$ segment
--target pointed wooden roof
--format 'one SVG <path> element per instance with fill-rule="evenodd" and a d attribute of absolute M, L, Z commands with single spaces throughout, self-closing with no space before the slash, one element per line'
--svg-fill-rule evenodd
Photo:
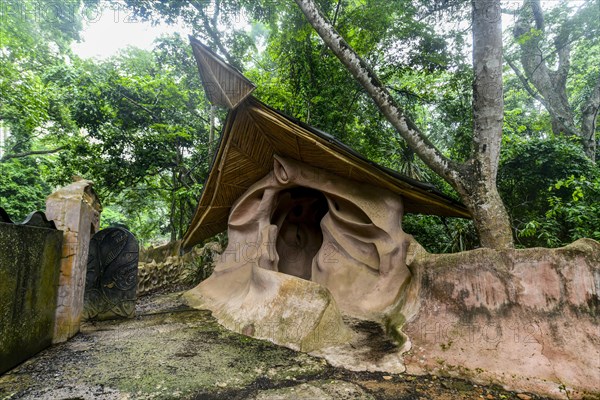
<path fill-rule="evenodd" d="M 190 37 L 192 47 L 206 95 L 212 104 L 230 109 L 234 108 L 242 101 L 253 92 L 256 86 L 245 77 L 236 69 L 223 61 L 221 58 L 200 42 L 195 39 Z"/>
<path fill-rule="evenodd" d="M 273 167 L 274 154 L 287 158 L 291 158 L 355 181 L 384 188 L 403 197 L 405 212 L 471 218 L 465 206 L 445 195 L 431 185 L 414 180 L 368 160 L 330 135 L 275 110 L 251 96 L 246 95 L 235 107 L 231 107 L 220 138 L 219 145 L 196 212 L 183 240 L 182 249 L 189 249 L 200 242 L 225 230 L 232 205 L 250 186 L 265 176 Z M 222 64 L 223 60 L 210 64 L 214 67 Z M 224 76 L 214 72 L 212 76 Z M 199 63 L 199 69 L 205 68 Z"/>

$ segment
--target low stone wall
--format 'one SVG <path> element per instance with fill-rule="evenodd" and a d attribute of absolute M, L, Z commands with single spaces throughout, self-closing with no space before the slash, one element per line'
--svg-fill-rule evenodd
<path fill-rule="evenodd" d="M 208 277 L 212 271 L 212 265 L 215 255 L 221 253 L 222 249 L 220 244 L 216 242 L 209 243 L 202 247 L 196 247 L 184 255 L 179 255 L 181 242 L 177 241 L 155 248 L 145 249 L 140 252 L 140 261 L 138 265 L 138 280 L 137 295 L 140 296 L 173 286 L 196 283 Z"/>
<path fill-rule="evenodd" d="M 140 248 L 139 261 L 141 262 L 148 263 L 154 260 L 156 262 L 160 263 L 165 261 L 169 257 L 175 257 L 180 255 L 181 241 L 177 241 L 171 242 L 155 247 L 151 246 L 147 248 Z"/>
<path fill-rule="evenodd" d="M 428 254 L 414 242 L 410 247 L 408 264 L 415 278 L 401 312 L 408 321 L 402 328 L 402 332 L 411 344 L 411 350 L 403 356 L 408 373 L 419 374 L 429 373 L 467 378 L 487 384 L 498 383 L 510 389 L 529 391 L 561 398 L 596 398 L 600 393 L 600 243 L 586 238 L 565 247 L 557 249 L 494 250 L 482 249 L 462 253 L 439 255 Z"/>
<path fill-rule="evenodd" d="M 44 226 L 34 223 L 32 227 L 27 221 L 22 225 L 12 224 L 8 218 L 0 218 L 0 375 L 45 348 L 51 345 L 55 322 L 55 311 L 57 303 L 57 290 L 60 268 L 63 233 L 52 226 L 41 213 L 36 213 L 33 218 L 40 220 Z"/>

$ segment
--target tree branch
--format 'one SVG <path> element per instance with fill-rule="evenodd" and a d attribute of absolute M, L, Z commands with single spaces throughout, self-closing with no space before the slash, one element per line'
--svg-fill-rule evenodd
<path fill-rule="evenodd" d="M 541 7 L 540 1 L 538 0 L 531 0 L 530 2 L 533 15 L 536 26 L 537 29 L 541 31 L 545 31 L 545 23 L 543 13 Z"/>
<path fill-rule="evenodd" d="M 505 58 L 506 61 L 522 83 L 527 92 L 535 99 L 539 101 L 548 111 L 553 119 L 556 115 L 560 115 L 554 108 L 552 104 L 546 100 L 547 99 L 543 96 L 533 88 L 532 88 L 528 79 L 510 59 Z M 569 127 L 568 125 L 564 125 L 565 132 L 571 135 L 577 135 L 577 132 Z"/>
<path fill-rule="evenodd" d="M 189 112 L 198 118 L 206 123 L 210 123 L 210 121 L 200 114 L 200 112 L 196 109 L 194 104 L 192 101 L 192 99 L 188 99 L 188 101 L 186 103 L 187 107 Z"/>
<path fill-rule="evenodd" d="M 335 10 L 334 16 L 332 20 L 332 26 L 336 27 L 337 20 L 339 13 L 340 8 L 342 0 L 338 0 Z"/>
<path fill-rule="evenodd" d="M 540 89 L 543 85 L 548 85 L 551 81 L 546 63 L 539 45 L 541 37 L 537 35 L 533 35 L 523 42 L 520 43 L 521 53 L 521 62 L 524 69 L 525 73 L 534 86 L 540 91 L 543 96 L 546 96 L 545 91 Z M 533 14 L 536 9 L 540 11 L 539 1 L 533 0 L 525 3 L 515 24 L 513 31 L 514 38 L 517 39 L 531 31 L 531 27 L 530 20 L 525 17 L 526 8 L 529 4 Z M 543 26 L 543 15 L 541 21 L 539 14 L 537 18 L 531 15 L 536 21 L 536 26 Z"/>
<path fill-rule="evenodd" d="M 241 67 L 237 61 L 232 57 L 223 44 L 219 35 L 217 27 L 211 27 L 211 24 L 205 12 L 204 11 L 204 7 L 198 1 L 194 0 L 189 0 L 189 3 L 200 13 L 205 31 L 210 37 L 221 53 L 225 58 L 229 64 L 241 70 Z"/>
<path fill-rule="evenodd" d="M 600 73 L 595 84 L 586 102 L 585 106 L 582 110 L 582 132 L 583 140 L 587 140 L 592 149 L 590 150 L 595 154 L 596 145 L 595 140 L 596 122 L 600 108 Z"/>
<path fill-rule="evenodd" d="M 25 152 L 21 153 L 11 154 L 4 155 L 1 159 L 0 157 L 0 162 L 4 162 L 10 160 L 10 159 L 21 158 L 27 157 L 33 155 L 43 155 L 56 153 L 61 151 L 67 148 L 69 146 L 62 146 L 54 149 L 44 150 L 38 150 Z"/>
<path fill-rule="evenodd" d="M 220 12 L 220 0 L 215 0 L 215 10 L 213 16 L 211 20 L 213 29 L 217 29 L 218 23 L 218 19 Z"/>
<path fill-rule="evenodd" d="M 150 115 L 152 119 L 156 122 L 160 120 L 159 119 L 152 110 L 148 109 L 148 108 L 141 104 L 119 91 L 119 92 L 123 98 L 127 100 Z"/>
<path fill-rule="evenodd" d="M 459 185 L 460 178 L 458 172 L 459 166 L 440 152 L 432 143 L 404 113 L 402 109 L 398 106 L 388 91 L 368 65 L 337 32 L 331 24 L 323 15 L 317 7 L 313 0 L 295 0 L 309 22 L 327 45 L 361 85 L 370 96 L 380 110 L 399 133 L 429 167 L 454 186 Z"/>
<path fill-rule="evenodd" d="M 417 22 L 420 22 L 432 15 L 438 12 L 443 11 L 449 9 L 453 7 L 457 7 L 466 2 L 465 0 L 456 0 L 454 1 L 444 1 L 440 3 L 442 4 L 435 5 L 431 8 L 425 11 L 425 13 L 417 19 Z"/>
<path fill-rule="evenodd" d="M 346 136 L 346 128 L 348 119 L 350 115 L 352 115 L 351 111 L 357 99 L 361 92 L 362 91 L 358 88 L 357 88 L 352 96 L 352 100 L 348 103 L 348 107 L 344 113 L 344 116 L 342 124 L 342 134 Z"/>
<path fill-rule="evenodd" d="M 394 92 L 407 98 L 412 98 L 417 100 L 423 103 L 431 104 L 434 102 L 433 101 L 426 99 L 419 95 L 411 91 L 404 89 L 402 89 L 387 85 L 386 87 Z"/>
<path fill-rule="evenodd" d="M 501 11 L 504 14 L 515 16 L 518 15 L 518 10 L 513 10 L 506 8 L 502 8 Z"/>
<path fill-rule="evenodd" d="M 558 57 L 558 66 L 556 71 L 557 79 L 556 86 L 561 88 L 564 87 L 566 92 L 566 84 L 567 78 L 570 68 L 570 54 L 571 48 L 570 44 L 571 28 L 569 23 L 565 22 L 561 27 L 559 34 L 554 40 L 554 44 Z"/>
<path fill-rule="evenodd" d="M 515 73 L 521 82 L 528 93 L 534 98 L 544 105 L 544 107 L 548 108 L 547 102 L 545 100 L 537 91 L 532 88 L 528 79 L 523 74 L 517 66 L 509 59 L 505 57 L 505 60 L 511 68 Z"/>

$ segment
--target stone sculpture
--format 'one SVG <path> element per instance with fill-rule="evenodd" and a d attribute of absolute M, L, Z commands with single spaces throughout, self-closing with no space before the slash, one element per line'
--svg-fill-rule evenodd
<path fill-rule="evenodd" d="M 229 242 L 211 277 L 186 295 L 192 305 L 211 309 L 220 321 L 232 329 L 255 336 L 270 338 L 289 346 L 307 350 L 349 340 L 349 334 L 342 321 L 339 309 L 345 314 L 361 318 L 380 320 L 393 308 L 410 278 L 410 272 L 405 265 L 407 238 L 401 228 L 403 209 L 401 198 L 384 189 L 366 185 L 358 185 L 352 181 L 290 159 L 274 156 L 274 170 L 247 190 L 231 208 L 228 230 Z M 292 327 L 281 322 L 288 314 L 294 321 Z"/>
<path fill-rule="evenodd" d="M 83 319 L 89 319 L 132 318 L 135 314 L 135 305 L 137 282 L 139 247 L 136 239 L 128 230 L 118 227 L 112 227 L 100 231 L 91 238 L 85 287 Z"/>

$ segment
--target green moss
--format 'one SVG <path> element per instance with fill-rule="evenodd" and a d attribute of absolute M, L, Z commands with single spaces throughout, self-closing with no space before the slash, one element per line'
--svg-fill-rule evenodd
<path fill-rule="evenodd" d="M 442 351 L 446 351 L 450 349 L 453 343 L 454 342 L 450 341 L 447 343 L 441 343 L 440 345 L 440 349 L 441 347 Z"/>
<path fill-rule="evenodd" d="M 329 368 L 324 360 L 231 332 L 220 326 L 207 311 L 188 310 L 154 315 L 127 321 L 108 321 L 84 325 L 83 333 L 61 347 L 53 348 L 56 352 L 70 355 L 63 358 L 54 354 L 52 358 L 62 360 L 54 364 L 62 386 L 77 385 L 113 387 L 122 393 L 129 393 L 135 398 L 189 398 L 200 392 L 215 392 L 246 388 L 258 379 L 267 379 L 275 385 L 279 383 L 304 377 L 316 377 Z M 0 388 L 23 390 L 1 377 Z M 20 371 L 19 380 L 29 377 L 35 381 L 34 371 L 29 375 Z M 44 387 L 44 382 L 38 382 L 37 387 Z"/>
<path fill-rule="evenodd" d="M 399 347 L 402 347 L 407 340 L 407 336 L 403 333 L 402 333 L 401 329 L 404 325 L 406 321 L 405 317 L 402 313 L 398 312 L 394 312 L 387 316 L 384 321 L 385 332 L 387 336 L 391 337 L 397 343 Z"/>

